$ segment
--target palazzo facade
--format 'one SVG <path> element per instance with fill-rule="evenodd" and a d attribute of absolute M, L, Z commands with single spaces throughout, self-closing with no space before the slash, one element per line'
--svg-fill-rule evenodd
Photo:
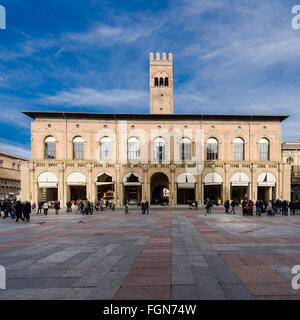
<path fill-rule="evenodd" d="M 117 206 L 122 206 L 127 199 L 132 205 L 148 199 L 152 204 L 167 204 L 174 205 L 187 204 L 197 201 L 201 206 L 207 198 L 220 205 L 226 200 L 235 199 L 240 202 L 245 198 L 256 200 L 283 199 L 290 200 L 291 165 L 282 159 L 281 148 L 281 122 L 286 119 L 287 115 L 173 114 L 173 59 L 172 55 L 150 53 L 150 114 L 118 113 L 90 113 L 31 111 L 22 112 L 32 118 L 31 131 L 32 159 L 22 165 L 22 199 L 34 202 L 45 200 L 59 200 L 63 206 L 70 200 L 87 199 L 94 202 L 102 200 L 115 202 Z"/>

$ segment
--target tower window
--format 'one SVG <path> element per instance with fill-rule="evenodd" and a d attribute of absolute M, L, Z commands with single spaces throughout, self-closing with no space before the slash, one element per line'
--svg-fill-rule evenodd
<path fill-rule="evenodd" d="M 157 76 L 154 80 L 155 82 L 155 86 L 158 86 L 158 80 Z"/>
<path fill-rule="evenodd" d="M 162 86 L 164 85 L 164 81 L 163 78 L 160 78 L 160 82 L 159 85 Z"/>
<path fill-rule="evenodd" d="M 166 77 L 165 80 L 165 86 L 168 86 L 168 77 Z"/>

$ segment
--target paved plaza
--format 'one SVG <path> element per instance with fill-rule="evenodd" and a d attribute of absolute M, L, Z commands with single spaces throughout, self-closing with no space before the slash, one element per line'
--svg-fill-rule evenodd
<path fill-rule="evenodd" d="M 7 276 L 7 290 L 0 290 L 0 299 L 173 299 L 300 299 L 300 290 L 293 290 L 291 284 L 292 275 L 291 268 L 295 265 L 300 265 L 300 216 L 251 217 L 243 217 L 240 213 L 234 216 L 224 215 L 222 208 L 214 210 L 212 215 L 205 216 L 203 209 L 197 211 L 184 208 L 156 208 L 148 215 L 143 215 L 137 210 L 131 210 L 129 215 L 124 215 L 123 211 L 105 212 L 90 216 L 63 213 L 56 217 L 52 212 L 47 216 L 32 214 L 31 223 L 17 223 L 9 219 L 0 218 L 0 264 L 6 268 Z"/>

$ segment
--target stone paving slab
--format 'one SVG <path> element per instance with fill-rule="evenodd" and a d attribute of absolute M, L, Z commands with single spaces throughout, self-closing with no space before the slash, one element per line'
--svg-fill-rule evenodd
<path fill-rule="evenodd" d="M 294 290 L 291 285 L 292 278 L 291 269 L 294 265 L 300 265 L 300 216 L 250 217 L 241 216 L 240 211 L 235 215 L 225 215 L 222 208 L 214 208 L 213 215 L 205 216 L 203 210 L 193 211 L 184 208 L 176 209 L 166 207 L 161 209 L 157 208 L 145 217 L 136 210 L 131 210 L 130 215 L 126 217 L 121 211 L 98 213 L 92 216 L 63 213 L 59 215 L 37 216 L 33 214 L 30 223 L 16 223 L 9 219 L 4 220 L 0 218 L 0 265 L 6 266 L 7 276 L 7 290 L 0 290 L 0 299 L 105 299 L 129 300 L 133 299 L 150 300 L 160 299 L 205 300 L 232 300 L 273 299 L 300 300 L 300 290 Z M 39 225 L 42 220 L 47 223 Z"/>

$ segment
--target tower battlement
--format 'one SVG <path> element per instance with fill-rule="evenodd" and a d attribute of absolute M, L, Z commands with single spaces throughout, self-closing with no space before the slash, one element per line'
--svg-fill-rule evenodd
<path fill-rule="evenodd" d="M 167 54 L 164 52 L 163 51 L 162 55 L 158 52 L 154 55 L 155 54 L 151 52 L 150 55 L 150 65 L 153 62 L 165 62 L 172 63 L 173 59 L 173 57 L 172 53 L 169 53 L 167 58 Z"/>

